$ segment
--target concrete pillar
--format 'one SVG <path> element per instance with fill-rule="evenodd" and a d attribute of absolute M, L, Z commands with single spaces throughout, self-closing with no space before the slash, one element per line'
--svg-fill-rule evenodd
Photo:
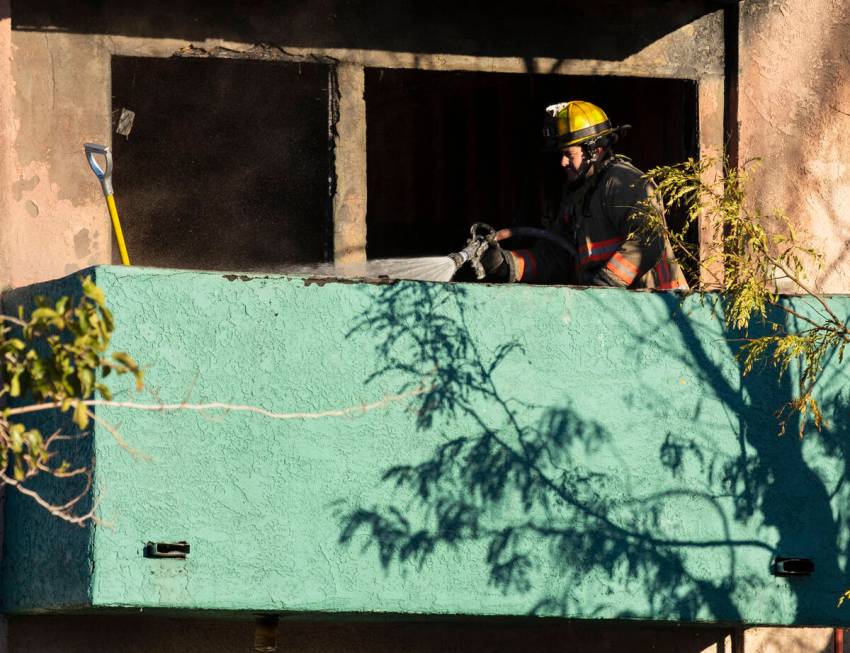
<path fill-rule="evenodd" d="M 333 202 L 334 224 L 334 260 L 339 263 L 352 263 L 366 260 L 367 163 L 366 136 L 365 78 L 363 65 L 342 63 L 337 68 L 337 77 L 339 96 L 339 112 L 336 126 L 335 151 L 336 192 Z"/>
<path fill-rule="evenodd" d="M 700 158 L 715 160 L 717 164 L 707 171 L 706 180 L 709 183 L 722 175 L 724 97 L 724 78 L 717 76 L 701 78 L 698 83 L 698 119 Z M 722 250 L 722 238 L 716 238 L 716 223 L 709 214 L 703 214 L 699 222 L 700 256 L 702 262 Z M 714 263 L 700 271 L 700 286 L 705 289 L 719 288 L 723 277 L 722 263 L 719 259 Z"/>

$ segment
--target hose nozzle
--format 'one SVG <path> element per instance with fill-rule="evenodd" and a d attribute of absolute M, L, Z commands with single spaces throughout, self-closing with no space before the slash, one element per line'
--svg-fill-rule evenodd
<path fill-rule="evenodd" d="M 469 262 L 472 266 L 475 272 L 477 279 L 481 280 L 487 275 L 480 260 L 484 253 L 495 240 L 495 230 L 489 225 L 480 222 L 472 225 L 470 229 L 470 237 L 465 247 L 458 252 L 449 254 L 449 258 L 455 263 L 456 269 L 460 269 L 465 263 Z"/>
<path fill-rule="evenodd" d="M 478 247 L 478 242 L 471 242 L 466 247 L 458 252 L 452 253 L 448 255 L 451 258 L 455 265 L 456 269 L 460 268 L 474 256 Z"/>

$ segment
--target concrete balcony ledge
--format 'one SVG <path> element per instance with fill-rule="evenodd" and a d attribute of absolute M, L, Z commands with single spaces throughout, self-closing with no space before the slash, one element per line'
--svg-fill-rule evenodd
<path fill-rule="evenodd" d="M 844 573 L 848 538 L 848 407 L 845 370 L 835 361 L 825 373 L 820 394 L 829 422 L 823 432 L 779 438 L 773 411 L 792 396 L 792 383 L 769 372 L 742 377 L 728 333 L 702 297 L 577 288 L 419 283 L 372 284 L 138 268 L 100 267 L 91 269 L 118 321 L 114 344 L 146 365 L 149 394 L 137 394 L 124 379 L 112 381 L 116 401 L 250 404 L 277 413 L 344 411 L 317 418 L 275 419 L 248 412 L 150 412 L 114 407 L 99 408 L 98 416 L 118 427 L 125 441 L 150 459 L 134 458 L 99 424 L 75 455 L 95 457 L 99 523 L 80 528 L 46 516 L 29 498 L 7 491 L 2 579 L 4 612 L 21 613 L 149 609 L 320 614 L 551 615 L 580 619 L 626 619 L 778 625 L 850 625 L 850 609 L 835 606 L 850 580 Z M 7 293 L 3 301 L 6 312 L 35 294 L 66 294 L 79 284 L 73 277 Z M 770 571 L 777 555 L 812 558 L 816 571 L 805 578 L 779 578 Z M 186 559 L 146 558 L 145 543 L 187 541 L 192 549 Z M 55 498 L 72 495 L 72 486 L 42 486 Z M 832 297 L 836 310 L 850 315 L 850 297 Z M 805 298 L 788 300 L 804 311 Z"/>

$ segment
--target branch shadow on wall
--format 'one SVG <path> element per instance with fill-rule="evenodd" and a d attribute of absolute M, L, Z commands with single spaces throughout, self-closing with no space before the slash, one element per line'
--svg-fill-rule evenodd
<path fill-rule="evenodd" d="M 532 369 L 524 379 L 512 373 L 525 354 L 521 333 L 500 344 L 480 338 L 481 328 L 470 329 L 467 315 L 491 320 L 495 331 L 508 322 L 498 304 L 466 310 L 477 301 L 467 286 L 400 283 L 383 288 L 381 297 L 353 327 L 350 335 L 381 333 L 377 354 L 381 363 L 370 379 L 390 378 L 409 390 L 428 378 L 431 389 L 416 401 L 416 426 L 421 433 L 438 431 L 444 437 L 425 458 L 388 465 L 381 482 L 394 489 L 392 502 L 347 504 L 341 515 L 341 543 L 376 551 L 380 566 L 419 570 L 443 548 L 481 552 L 489 584 L 504 594 L 526 597 L 528 614 L 735 623 L 753 619 L 745 604 L 760 601 L 762 616 L 783 608 L 761 590 L 785 581 L 796 602 L 795 623 L 821 623 L 843 589 L 840 543 L 848 538 L 832 508 L 844 485 L 828 489 L 822 475 L 803 454 L 805 442 L 793 436 L 778 438 L 774 411 L 791 397 L 788 381 L 767 370 L 742 377 L 718 361 L 731 359 L 735 347 L 725 340 L 713 343 L 698 331 L 674 294 L 652 303 L 667 317 L 649 316 L 648 326 L 667 320 L 683 345 L 661 354 L 697 372 L 703 395 L 719 406 L 737 435 L 736 443 L 716 441 L 717 416 L 703 417 L 701 403 L 691 408 L 690 429 L 668 430 L 657 442 L 656 458 L 645 466 L 657 478 L 632 477 L 641 464 L 628 461 L 628 433 L 616 432 L 578 407 L 583 370 L 564 370 L 562 402 L 518 400 L 510 384 L 536 383 Z M 653 421 L 650 430 L 665 430 L 673 401 L 663 393 L 644 386 L 634 397 L 624 397 L 622 410 Z M 776 580 L 770 573 L 770 561 L 782 554 L 815 556 L 818 579 Z M 841 479 L 848 473 L 847 425 L 842 421 L 823 431 L 820 461 L 842 466 Z M 640 359 L 650 332 L 628 334 L 635 317 L 610 315 L 621 337 L 635 340 L 630 350 Z M 835 397 L 831 407 L 837 414 L 850 408 L 846 398 Z M 647 432 L 647 425 L 635 429 L 635 438 Z M 664 335 L 654 346 L 664 350 Z"/>
<path fill-rule="evenodd" d="M 795 395 L 794 372 L 780 376 L 771 363 L 763 362 L 745 376 L 736 362 L 733 374 L 723 373 L 721 360 L 737 361 L 744 333 L 726 331 L 710 346 L 723 352 L 719 359 L 706 348 L 707 339 L 699 334 L 700 321 L 688 319 L 681 306 L 671 307 L 671 319 L 688 351 L 678 359 L 683 366 L 698 372 L 709 396 L 721 402 L 737 441 L 738 455 L 714 457 L 704 476 L 712 485 L 719 483 L 733 501 L 729 522 L 744 525 L 760 523 L 762 530 L 772 529 L 775 534 L 771 538 L 776 556 L 798 556 L 814 559 L 817 571 L 812 577 L 783 580 L 794 599 L 793 623 L 812 625 L 843 623 L 848 617 L 836 608 L 837 598 L 846 590 L 847 520 L 845 480 L 850 469 L 850 449 L 848 445 L 850 402 L 847 392 L 846 373 L 836 355 L 829 356 L 815 391 L 827 420 L 820 431 L 810 422 L 800 423 L 800 416 L 787 411 L 787 404 Z M 769 310 L 763 321 L 752 321 L 749 337 L 772 334 L 771 322 L 793 333 L 796 328 L 780 308 Z M 705 455 L 706 438 L 668 434 L 668 439 L 675 444 L 676 456 Z M 648 390 L 639 398 L 656 411 L 662 410 L 669 399 Z M 813 309 L 806 297 L 780 299 L 805 313 Z M 723 310 L 722 301 L 715 295 L 704 299 L 720 317 Z M 785 416 L 785 436 L 780 437 L 780 413 Z M 763 577 L 758 580 L 761 585 L 771 584 Z M 666 355 L 675 357 L 674 346 Z"/>

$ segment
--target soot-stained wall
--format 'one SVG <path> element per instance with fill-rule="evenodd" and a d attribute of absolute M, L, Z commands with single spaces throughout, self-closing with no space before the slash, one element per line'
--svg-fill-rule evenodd
<path fill-rule="evenodd" d="M 116 164 L 114 176 L 127 243 L 135 264 L 200 269 L 240 269 L 267 268 L 286 263 L 323 261 L 331 222 L 328 200 L 329 153 L 328 124 L 328 67 L 321 64 L 194 59 L 156 59 L 137 57 L 114 57 L 112 65 L 112 114 L 116 127 L 123 108 L 136 113 L 132 129 L 127 137 L 116 134 L 112 140 Z"/>
<path fill-rule="evenodd" d="M 577 0 L 534 0 L 522 3 L 465 2 L 438 0 L 422 5 L 389 1 L 351 0 L 322 0 L 311 2 L 260 0 L 227 10 L 200 0 L 151 0 L 140 13 L 137 3 L 127 0 L 91 4 L 83 8 L 73 0 L 28 0 L 15 7 L 13 18 L 16 30 L 41 30 L 47 27 L 69 32 L 199 40 L 214 37 L 228 40 L 273 43 L 284 42 L 291 46 L 435 53 L 455 53 L 475 56 L 574 57 L 620 61 L 666 36 L 718 10 L 718 3 L 708 0 L 642 1 L 600 0 L 590 3 Z"/>
<path fill-rule="evenodd" d="M 723 138 L 718 126 L 723 70 L 722 9 L 709 1 L 558 3 L 548 0 L 516 5 L 430 3 L 426 12 L 406 4 L 322 1 L 316 3 L 266 2 L 230 9 L 188 0 L 148 3 L 143 10 L 127 0 L 92 4 L 35 1 L 11 3 L 11 21 L 6 21 L 12 63 L 3 80 L 12 98 L 12 113 L 1 133 L 11 155 L 4 168 L 11 191 L 0 197 L 5 208 L 0 243 L 0 282 L 13 286 L 65 274 L 89 265 L 117 260 L 108 215 L 97 183 L 82 159 L 83 142 L 111 144 L 116 150 L 116 197 L 133 263 L 201 267 L 269 269 L 282 262 L 313 260 L 332 253 L 337 260 L 356 261 L 366 257 L 368 196 L 366 128 L 365 69 L 530 73 L 542 75 L 630 76 L 690 80 L 697 84 L 700 150 L 717 149 Z M 239 65 L 232 59 L 263 61 L 274 73 L 248 63 L 231 83 L 240 93 L 218 92 L 229 73 L 212 73 L 215 81 L 190 73 L 158 74 L 156 82 L 173 81 L 165 96 L 149 93 L 142 110 L 127 106 L 134 82 L 127 75 L 127 60 L 146 60 L 136 68 L 135 88 L 140 88 L 147 64 L 151 70 L 222 70 Z M 324 93 L 299 98 L 272 81 L 300 63 L 302 87 L 309 67 L 331 69 L 336 92 Z M 283 206 L 314 217 L 298 224 L 298 248 L 291 247 L 269 216 Z M 221 163 L 235 150 L 265 157 L 263 171 L 244 180 L 244 168 L 222 173 Z M 136 111 L 136 123 L 128 140 L 113 131 L 122 107 Z M 293 122 L 292 100 L 323 109 Z M 281 178 L 311 179 L 284 196 Z M 239 136 L 237 142 L 227 142 L 212 126 L 225 124 Z M 306 199 L 321 164 L 323 183 Z M 294 124 L 304 141 L 294 145 L 288 130 Z M 181 185 L 176 174 L 189 170 L 197 175 Z M 174 153 L 195 154 L 195 160 L 171 161 Z M 161 142 L 145 141 L 144 132 L 153 128 Z M 225 66 L 185 59 L 231 60 Z M 213 234 L 196 228 L 200 222 L 216 226 Z M 375 251 L 380 251 L 381 234 L 374 234 Z M 287 158 L 299 161 L 296 167 L 280 164 Z M 261 189 L 248 198 L 244 188 Z M 255 126 L 239 127 L 250 116 Z M 328 225 L 328 203 L 334 224 Z"/>

